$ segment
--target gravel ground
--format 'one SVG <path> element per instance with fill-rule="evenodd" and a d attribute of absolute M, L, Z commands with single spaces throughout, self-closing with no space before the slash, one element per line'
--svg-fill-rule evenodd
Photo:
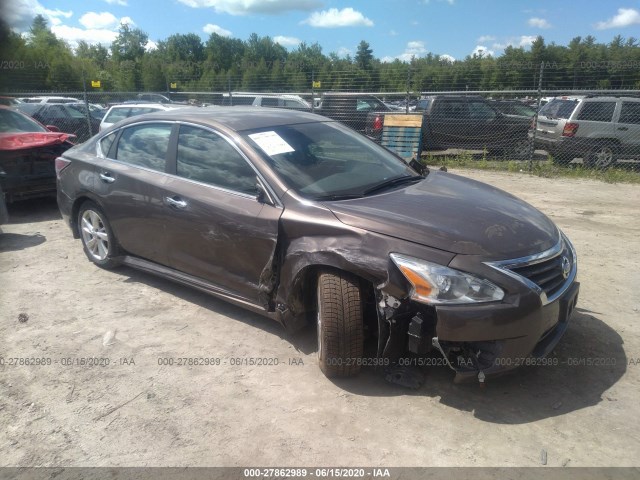
<path fill-rule="evenodd" d="M 561 364 L 555 367 L 528 367 L 511 376 L 489 381 L 485 390 L 473 385 L 453 385 L 451 372 L 444 368 L 427 369 L 425 385 L 415 391 L 386 383 L 379 371 L 367 370 L 353 380 L 329 381 L 318 370 L 313 327 L 288 337 L 276 323 L 187 288 L 128 268 L 105 272 L 91 264 L 60 218 L 53 200 L 30 201 L 11 207 L 12 222 L 1 227 L 0 240 L 0 367 L 0 466 L 280 466 L 284 465 L 449 466 L 538 466 L 544 449 L 548 466 L 636 466 L 640 457 L 640 298 L 636 289 L 640 282 L 640 187 L 570 179 L 545 179 L 516 174 L 464 171 L 459 173 L 491 184 L 522 197 L 549 215 L 575 243 L 580 260 L 581 297 L 568 331 L 554 353 Z M 220 365 L 160 365 L 163 358 L 220 358 Z M 278 365 L 243 365 L 247 358 L 277 359 Z M 96 358 L 109 365 L 81 364 L 86 358 Z"/>

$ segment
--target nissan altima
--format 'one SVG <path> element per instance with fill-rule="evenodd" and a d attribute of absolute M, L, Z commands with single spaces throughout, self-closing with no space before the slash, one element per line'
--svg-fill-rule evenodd
<path fill-rule="evenodd" d="M 64 219 L 81 243 L 89 260 L 104 269 L 124 264 L 183 283 L 274 319 L 291 331 L 310 323 L 317 325 L 319 367 L 329 377 L 354 375 L 365 365 L 395 364 L 402 358 L 437 358 L 456 373 L 456 380 L 478 379 L 512 370 L 529 358 L 533 363 L 546 357 L 564 334 L 578 298 L 576 251 L 569 240 L 549 218 L 525 202 L 496 188 L 454 174 L 426 169 L 414 161 L 411 166 L 386 149 L 337 122 L 308 112 L 238 107 L 224 108 L 189 108 L 148 114 L 123 121 L 57 158 L 58 204 Z"/>

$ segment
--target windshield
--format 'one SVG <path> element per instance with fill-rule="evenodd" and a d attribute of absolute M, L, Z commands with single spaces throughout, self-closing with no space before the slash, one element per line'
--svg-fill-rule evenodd
<path fill-rule="evenodd" d="M 398 157 L 359 134 L 332 122 L 318 122 L 313 123 L 279 126 L 247 132 L 244 132 L 247 139 L 259 151 L 264 153 L 270 165 L 288 186 L 307 198 L 316 199 L 336 197 L 362 196 L 381 184 L 405 177 L 420 179 L 419 175 Z"/>
<path fill-rule="evenodd" d="M 571 115 L 575 108 L 578 104 L 578 100 L 557 99 L 553 99 L 543 107 L 541 109 L 539 113 L 549 118 L 553 118 L 568 119 Z"/>
<path fill-rule="evenodd" d="M 30 132 L 47 132 L 47 130 L 38 123 L 19 113 L 6 109 L 0 109 L 0 132 L 3 133 Z"/>

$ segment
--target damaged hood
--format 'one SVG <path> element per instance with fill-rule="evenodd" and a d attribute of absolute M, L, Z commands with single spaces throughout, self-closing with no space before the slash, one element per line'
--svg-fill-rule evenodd
<path fill-rule="evenodd" d="M 341 222 L 347 225 L 417 243 L 458 254 L 482 255 L 494 259 L 515 258 L 541 252 L 554 246 L 559 238 L 559 230 L 544 214 L 525 202 L 501 190 L 476 181 L 455 175 L 439 172 L 431 172 L 423 182 L 380 194 L 353 200 L 326 202 L 327 206 Z"/>

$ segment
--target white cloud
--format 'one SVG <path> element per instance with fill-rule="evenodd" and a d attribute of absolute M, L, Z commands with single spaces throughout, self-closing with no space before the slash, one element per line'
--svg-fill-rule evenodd
<path fill-rule="evenodd" d="M 481 44 L 489 42 L 496 40 L 496 37 L 492 35 L 481 35 L 477 40 L 478 43 Z"/>
<path fill-rule="evenodd" d="M 73 15 L 73 11 L 65 11 L 58 9 L 48 9 L 41 5 L 38 0 L 15 0 L 4 2 L 2 9 L 2 15 L 6 23 L 14 30 L 21 32 L 28 31 L 34 18 L 38 14 L 43 15 L 51 25 L 61 24 L 63 18 L 69 18 Z"/>
<path fill-rule="evenodd" d="M 261 14 L 277 14 L 292 11 L 310 11 L 323 5 L 319 0 L 177 0 L 181 3 L 193 8 L 213 8 L 216 12 L 234 15 Z"/>
<path fill-rule="evenodd" d="M 309 18 L 300 23 L 306 23 L 313 27 L 324 28 L 363 26 L 370 27 L 374 25 L 373 21 L 365 17 L 361 12 L 357 11 L 350 7 L 348 7 L 341 10 L 335 8 L 331 8 L 328 10 L 312 13 Z"/>
<path fill-rule="evenodd" d="M 301 40 L 295 37 L 279 36 L 275 36 L 273 40 L 277 43 L 284 47 L 293 47 L 298 46 L 301 42 Z"/>
<path fill-rule="evenodd" d="M 481 56 L 485 57 L 490 56 L 495 56 L 495 52 L 487 47 L 482 45 L 477 45 L 472 52 L 471 55 Z"/>
<path fill-rule="evenodd" d="M 148 51 L 156 50 L 157 48 L 157 43 L 151 40 L 148 40 L 146 45 L 145 46 L 145 51 L 150 52 Z"/>
<path fill-rule="evenodd" d="M 112 14 L 108 12 L 103 12 L 99 13 L 93 12 L 88 12 L 80 17 L 79 22 L 81 25 L 88 29 L 101 29 L 112 26 L 118 22 L 117 18 Z"/>
<path fill-rule="evenodd" d="M 406 46 L 404 52 L 394 57 L 386 56 L 382 58 L 382 62 L 390 63 L 397 59 L 403 62 L 409 62 L 415 57 L 419 57 L 427 53 L 427 50 L 423 41 L 409 41 Z"/>
<path fill-rule="evenodd" d="M 126 6 L 128 5 L 126 0 L 104 0 L 105 2 L 109 4 L 122 6 Z"/>
<path fill-rule="evenodd" d="M 51 31 L 58 37 L 68 42 L 73 47 L 75 47 L 79 41 L 83 40 L 90 44 L 100 43 L 106 46 L 111 44 L 118 34 L 116 31 L 107 29 L 84 29 L 76 27 L 72 27 L 65 25 L 51 26 Z"/>
<path fill-rule="evenodd" d="M 232 32 L 221 27 L 217 25 L 208 23 L 203 28 L 203 32 L 210 34 L 216 33 L 217 34 L 224 37 L 231 37 L 232 33 Z"/>
<path fill-rule="evenodd" d="M 492 44 L 492 49 L 497 50 L 504 50 L 507 46 L 526 48 L 530 47 L 535 40 L 536 40 L 537 36 L 523 35 L 519 37 L 513 37 L 508 39 L 504 42 L 496 42 Z"/>
<path fill-rule="evenodd" d="M 456 60 L 453 56 L 446 54 L 441 54 L 440 56 L 439 54 L 439 59 L 447 62 L 452 63 L 456 61 Z"/>
<path fill-rule="evenodd" d="M 619 8 L 617 15 L 603 22 L 598 22 L 595 26 L 595 28 L 600 30 L 614 28 L 620 28 L 638 24 L 640 24 L 640 13 L 638 10 L 629 8 Z"/>
<path fill-rule="evenodd" d="M 353 51 L 350 49 L 346 47 L 340 47 L 336 52 L 337 56 L 343 58 L 353 54 Z"/>
<path fill-rule="evenodd" d="M 537 28 L 543 29 L 547 29 L 551 28 L 551 24 L 545 19 L 536 17 L 531 17 L 533 18 L 528 19 L 528 25 Z"/>
<path fill-rule="evenodd" d="M 132 17 L 124 16 L 126 17 L 122 17 L 119 22 L 120 24 L 124 24 L 132 26 L 134 26 L 137 24 L 130 18 Z"/>

